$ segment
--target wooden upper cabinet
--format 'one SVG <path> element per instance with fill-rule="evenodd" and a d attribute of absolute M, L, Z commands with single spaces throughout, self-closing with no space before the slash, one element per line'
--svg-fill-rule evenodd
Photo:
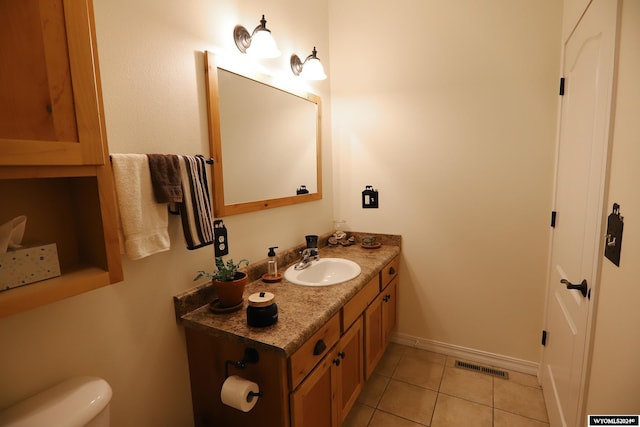
<path fill-rule="evenodd" d="M 99 165 L 105 162 L 106 147 L 99 87 L 99 79 L 91 1 L 87 0 L 0 0 L 0 165 Z"/>
<path fill-rule="evenodd" d="M 28 218 L 23 243 L 56 244 L 61 275 L 10 289 L 0 289 L 0 317 L 31 309 L 123 280 L 122 266 L 119 247 L 115 192 L 104 123 L 91 0 L 0 0 L 0 199 L 4 200 L 0 214 L 0 225 L 22 214 Z"/>

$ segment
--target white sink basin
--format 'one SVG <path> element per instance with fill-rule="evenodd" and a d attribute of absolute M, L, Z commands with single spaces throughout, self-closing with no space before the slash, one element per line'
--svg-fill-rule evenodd
<path fill-rule="evenodd" d="M 312 262 L 311 265 L 302 270 L 295 270 L 295 265 L 289 267 L 285 272 L 285 277 L 288 281 L 298 285 L 311 286 L 327 286 L 341 283 L 352 279 L 358 276 L 361 272 L 360 266 L 356 263 L 349 260 L 338 258 L 322 258 Z"/>

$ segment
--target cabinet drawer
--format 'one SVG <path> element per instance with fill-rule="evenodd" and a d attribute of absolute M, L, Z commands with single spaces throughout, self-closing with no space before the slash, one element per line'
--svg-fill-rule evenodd
<path fill-rule="evenodd" d="M 349 327 L 364 311 L 367 307 L 375 298 L 379 292 L 378 278 L 375 277 L 363 288 L 348 302 L 347 302 L 343 308 L 343 316 L 342 331 L 346 331 Z"/>
<path fill-rule="evenodd" d="M 337 342 L 340 336 L 340 317 L 338 312 L 297 350 L 290 358 L 290 371 L 291 389 L 295 389 L 298 385 L 312 370 L 315 366 L 323 357 Z"/>
<path fill-rule="evenodd" d="M 380 290 L 383 290 L 398 273 L 399 265 L 399 257 L 396 257 L 386 265 L 380 272 Z"/>

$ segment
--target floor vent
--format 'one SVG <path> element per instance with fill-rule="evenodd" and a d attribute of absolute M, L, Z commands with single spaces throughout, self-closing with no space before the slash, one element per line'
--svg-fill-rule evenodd
<path fill-rule="evenodd" d="M 466 369 L 478 372 L 491 375 L 505 379 L 509 379 L 508 372 L 493 368 L 486 367 L 466 362 L 463 362 L 456 359 L 455 363 L 455 367 L 460 368 Z"/>

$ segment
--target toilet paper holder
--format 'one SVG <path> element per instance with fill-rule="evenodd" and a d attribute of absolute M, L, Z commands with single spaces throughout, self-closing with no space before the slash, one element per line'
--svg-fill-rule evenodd
<path fill-rule="evenodd" d="M 236 361 L 232 360 L 227 360 L 225 363 L 225 379 L 229 377 L 229 366 L 231 365 L 238 369 L 244 369 L 247 363 L 257 363 L 259 360 L 259 356 L 258 351 L 253 348 L 246 348 L 245 351 L 244 358 Z"/>
<path fill-rule="evenodd" d="M 257 350 L 253 348 L 247 347 L 245 350 L 244 358 L 236 361 L 232 360 L 227 360 L 225 363 L 225 381 L 229 376 L 229 366 L 231 365 L 238 369 L 244 369 L 247 363 L 257 363 L 259 360 L 259 354 Z M 253 397 L 262 397 L 264 393 L 250 391 L 246 398 L 248 403 L 252 401 Z"/>
<path fill-rule="evenodd" d="M 261 392 L 248 391 L 250 392 L 248 394 L 245 401 L 250 402 L 252 401 L 254 397 L 263 397 L 263 393 Z"/>

